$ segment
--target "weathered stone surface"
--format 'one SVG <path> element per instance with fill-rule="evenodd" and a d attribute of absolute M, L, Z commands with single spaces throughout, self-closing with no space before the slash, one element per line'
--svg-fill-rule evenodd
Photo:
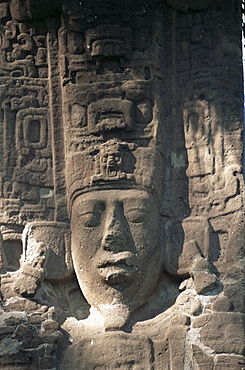
<path fill-rule="evenodd" d="M 59 1 L 7 0 L 0 3 L 0 285 L 1 289 L 0 322 L 0 368 L 8 370 L 20 369 L 51 370 L 107 369 L 207 370 L 244 369 L 244 244 L 245 232 L 244 222 L 243 135 L 243 106 L 241 40 L 241 1 L 179 0 L 108 1 L 102 0 L 65 0 Z"/>
<path fill-rule="evenodd" d="M 234 355 L 230 356 L 224 355 L 218 355 L 216 359 L 216 363 L 214 369 L 215 370 L 232 369 L 236 370 L 240 370 L 244 368 L 245 364 L 244 357 L 242 356 L 238 356 Z"/>
<path fill-rule="evenodd" d="M 193 320 L 193 328 L 200 328 L 200 339 L 204 346 L 210 347 L 210 348 L 217 353 L 223 353 L 244 354 L 245 339 L 244 320 L 244 315 L 240 313 L 227 313 L 222 312 L 218 313 L 213 313 L 208 315 L 204 315 Z"/>
<path fill-rule="evenodd" d="M 192 347 L 193 355 L 193 361 L 196 366 L 201 370 L 213 370 L 214 366 L 214 361 L 213 357 L 209 356 L 206 355 L 197 345 L 193 345 Z"/>

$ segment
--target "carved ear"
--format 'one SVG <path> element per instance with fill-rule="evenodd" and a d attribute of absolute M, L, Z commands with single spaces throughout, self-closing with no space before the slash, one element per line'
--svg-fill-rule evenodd
<path fill-rule="evenodd" d="M 216 253 L 218 256 L 219 248 L 219 242 L 208 219 L 203 217 L 189 217 L 183 220 L 172 220 L 165 224 L 164 238 L 165 270 L 173 275 L 181 277 L 188 277 L 192 270 L 193 262 L 200 257 L 209 260 L 216 260 Z M 210 254 L 212 250 L 212 257 Z"/>
<path fill-rule="evenodd" d="M 27 261 L 36 251 L 37 246 L 41 243 L 45 244 L 49 251 L 44 265 L 45 271 L 45 279 L 53 282 L 62 281 L 69 279 L 73 273 L 73 267 L 71 255 L 70 240 L 70 229 L 67 224 L 59 222 L 33 222 L 27 224 L 23 232 L 23 262 Z"/>

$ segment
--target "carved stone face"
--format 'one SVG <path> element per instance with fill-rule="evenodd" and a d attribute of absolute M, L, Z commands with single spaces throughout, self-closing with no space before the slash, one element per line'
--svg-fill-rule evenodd
<path fill-rule="evenodd" d="M 154 198 L 149 192 L 137 190 L 102 190 L 83 194 L 75 199 L 72 208 L 72 218 L 71 222 L 72 236 L 72 253 L 75 269 L 80 286 L 88 302 L 93 306 L 98 307 L 108 304 L 124 304 L 132 310 L 144 304 L 156 288 L 162 268 L 162 249 L 160 245 L 160 217 L 158 207 Z"/>

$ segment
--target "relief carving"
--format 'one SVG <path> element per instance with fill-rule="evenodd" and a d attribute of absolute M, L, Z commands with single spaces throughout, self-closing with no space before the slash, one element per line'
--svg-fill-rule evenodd
<path fill-rule="evenodd" d="M 236 0 L 232 0 L 230 4 L 207 0 L 187 1 L 100 2 L 64 0 L 50 4 L 45 0 L 38 2 L 13 0 L 0 4 L 0 47 L 1 53 L 0 82 L 0 213 L 0 369 L 66 370 L 89 369 L 161 369 L 166 370 L 213 369 L 244 369 L 244 236 L 242 156 L 242 131 L 243 109 L 241 86 L 240 33 L 240 12 Z M 231 13 L 233 19 L 229 28 L 227 20 Z"/>

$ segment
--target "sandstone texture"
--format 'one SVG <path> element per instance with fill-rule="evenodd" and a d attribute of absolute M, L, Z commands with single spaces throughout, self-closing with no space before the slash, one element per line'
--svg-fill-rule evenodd
<path fill-rule="evenodd" d="M 242 17 L 241 1 L 236 0 L 124 0 L 120 1 L 110 0 L 0 0 L 0 325 L 0 370 L 92 370 L 96 369 L 151 370 L 245 370 L 244 248 L 245 240 L 243 154 L 243 126 Z"/>

